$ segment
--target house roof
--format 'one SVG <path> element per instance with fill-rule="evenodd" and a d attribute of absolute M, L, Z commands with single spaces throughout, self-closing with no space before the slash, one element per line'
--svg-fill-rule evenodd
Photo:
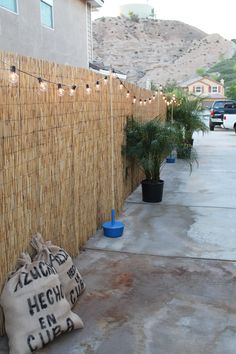
<path fill-rule="evenodd" d="M 89 68 L 104 75 L 109 75 L 110 71 L 110 67 L 109 66 L 105 66 L 103 63 L 91 62 L 89 64 Z M 114 70 L 118 78 L 126 80 L 127 76 L 128 75 L 124 73 L 119 70 L 118 70 L 114 68 Z"/>
<path fill-rule="evenodd" d="M 216 99 L 216 100 L 220 99 L 224 99 L 227 97 L 222 94 L 218 93 L 207 93 L 205 94 L 200 94 L 196 96 L 200 97 L 206 99 Z M 194 96 L 195 96 L 197 95 L 192 93 L 190 93 Z"/>
<path fill-rule="evenodd" d="M 220 82 L 215 80 L 208 77 L 205 77 L 199 76 L 192 79 L 191 79 L 187 81 L 180 83 L 180 86 L 183 87 L 188 87 L 190 85 L 194 84 L 196 82 L 200 82 L 204 83 L 203 80 L 206 79 L 212 82 L 217 84 L 218 85 L 224 86 Z"/>
<path fill-rule="evenodd" d="M 102 7 L 104 4 L 104 0 L 87 0 L 88 3 L 92 5 L 91 6 L 95 8 Z"/>
<path fill-rule="evenodd" d="M 200 76 L 196 77 L 194 79 L 190 79 L 186 81 L 184 81 L 180 83 L 180 87 L 186 87 L 192 84 L 193 83 L 198 81 L 202 79 L 202 77 Z"/>

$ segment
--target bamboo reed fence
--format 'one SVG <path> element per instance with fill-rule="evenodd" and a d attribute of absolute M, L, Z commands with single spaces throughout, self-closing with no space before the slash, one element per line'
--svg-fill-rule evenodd
<path fill-rule="evenodd" d="M 2 286 L 8 273 L 13 270 L 19 254 L 23 251 L 30 251 L 29 242 L 33 234 L 40 232 L 46 240 L 50 240 L 66 249 L 73 256 L 77 255 L 81 246 L 92 236 L 105 220 L 110 219 L 111 202 L 111 123 L 110 100 L 113 99 L 114 133 L 114 144 L 115 208 L 120 214 L 125 199 L 139 183 L 142 176 L 135 166 L 130 166 L 121 154 L 121 147 L 124 142 L 124 128 L 128 117 L 132 115 L 140 120 L 149 120 L 159 115 L 165 120 L 166 107 L 161 97 L 157 96 L 155 101 L 142 107 L 138 104 L 132 104 L 132 99 L 126 99 L 126 91 L 119 88 L 119 80 L 113 79 L 113 91 L 112 98 L 109 92 L 109 85 L 102 85 L 102 76 L 88 70 L 66 66 L 7 53 L 0 53 L 0 57 L 6 64 L 0 63 L 0 205 L 1 230 L 0 237 L 0 286 Z M 37 80 L 20 72 L 18 85 L 13 87 L 8 80 L 10 65 L 15 65 L 23 71 L 60 83 L 68 84 L 79 83 L 80 85 L 74 98 L 67 95 L 58 98 L 56 85 L 50 84 L 46 93 L 39 93 Z M 134 96 L 148 99 L 153 93 L 126 82 L 124 83 Z M 87 95 L 84 87 L 88 83 L 92 89 L 91 95 Z M 97 80 L 101 81 L 101 87 L 99 93 L 94 89 Z M 4 333 L 3 321 L 0 321 L 0 332 Z"/>

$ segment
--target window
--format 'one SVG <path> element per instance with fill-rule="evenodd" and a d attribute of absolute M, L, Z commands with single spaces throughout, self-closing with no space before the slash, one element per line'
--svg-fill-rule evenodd
<path fill-rule="evenodd" d="M 212 94 L 213 93 L 217 93 L 218 91 L 218 87 L 216 86 L 212 86 L 211 89 Z"/>
<path fill-rule="evenodd" d="M 41 24 L 49 28 L 53 28 L 54 27 L 53 20 L 53 0 L 40 0 L 40 4 L 41 20 Z"/>
<path fill-rule="evenodd" d="M 196 86 L 195 89 L 195 93 L 202 93 L 202 87 L 200 86 Z"/>
<path fill-rule="evenodd" d="M 13 12 L 17 13 L 17 0 L 0 0 L 0 6 L 4 8 Z"/>

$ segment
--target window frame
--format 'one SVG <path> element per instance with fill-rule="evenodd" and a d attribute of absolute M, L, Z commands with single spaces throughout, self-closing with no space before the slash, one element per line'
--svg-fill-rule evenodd
<path fill-rule="evenodd" d="M 202 86 L 195 86 L 195 93 L 202 93 Z"/>
<path fill-rule="evenodd" d="M 45 28 L 52 30 L 54 30 L 54 1 L 52 0 L 40 0 L 40 16 L 41 26 L 43 26 Z M 43 3 L 51 7 L 51 15 L 52 23 L 52 27 L 48 26 L 47 25 L 42 23 L 41 5 L 41 3 L 42 3 Z"/>
<path fill-rule="evenodd" d="M 211 86 L 211 93 L 218 93 L 218 86 Z M 214 91 L 214 89 L 215 89 L 215 90 Z"/>
<path fill-rule="evenodd" d="M 0 9 L 2 9 L 11 13 L 18 15 L 19 14 L 18 9 L 18 0 L 12 0 L 15 1 L 16 7 L 16 11 L 12 11 L 12 10 L 8 8 L 3 6 L 0 4 Z"/>

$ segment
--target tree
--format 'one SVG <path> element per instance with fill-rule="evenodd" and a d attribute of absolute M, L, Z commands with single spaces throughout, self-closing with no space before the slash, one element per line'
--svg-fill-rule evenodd
<path fill-rule="evenodd" d="M 200 76 L 205 76 L 206 74 L 206 69 L 202 68 L 198 68 L 196 71 L 196 73 Z"/>
<path fill-rule="evenodd" d="M 236 100 L 236 84 L 231 85 L 226 91 L 226 94 L 229 99 Z"/>
<path fill-rule="evenodd" d="M 131 11 L 130 10 L 128 14 L 131 21 L 136 22 L 138 23 L 139 21 L 139 16 L 133 12 Z"/>

